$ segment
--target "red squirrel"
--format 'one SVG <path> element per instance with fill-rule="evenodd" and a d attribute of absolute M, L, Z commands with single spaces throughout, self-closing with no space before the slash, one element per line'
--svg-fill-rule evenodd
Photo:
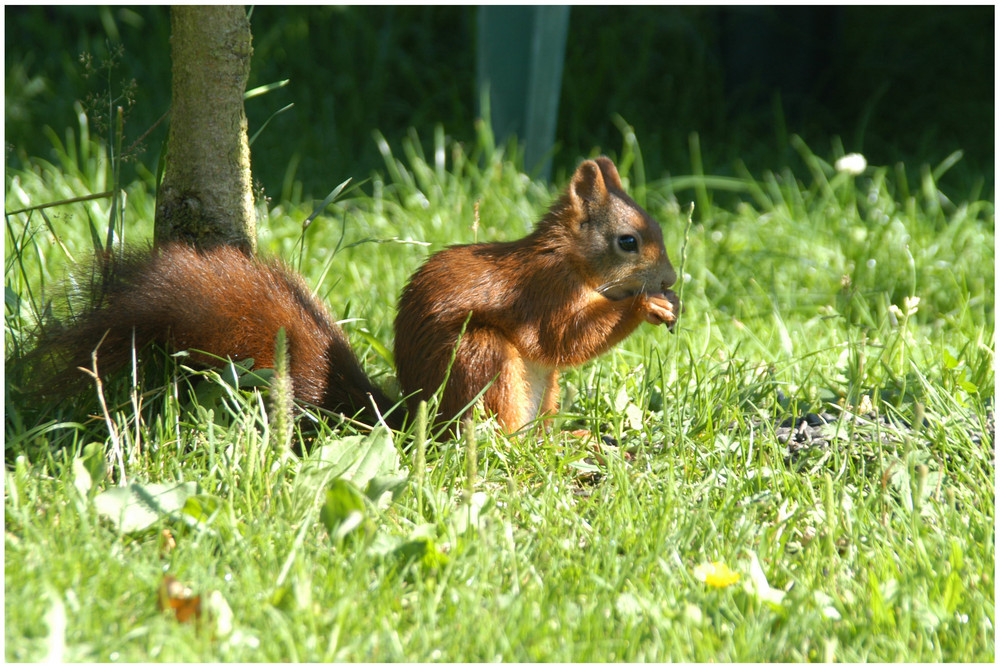
<path fill-rule="evenodd" d="M 446 419 L 462 413 L 485 387 L 481 402 L 486 412 L 495 415 L 503 430 L 513 432 L 538 417 L 558 411 L 558 370 L 579 365 L 603 353 L 630 334 L 642 321 L 673 326 L 680 306 L 676 295 L 668 289 L 677 278 L 666 252 L 659 224 L 624 192 L 616 166 L 606 157 L 581 163 L 566 190 L 528 236 L 514 242 L 454 246 L 436 253 L 413 275 L 402 293 L 395 323 L 395 357 L 399 382 L 412 410 L 420 399 L 427 400 L 445 382 L 438 416 Z"/>
<path fill-rule="evenodd" d="M 395 322 L 395 356 L 399 381 L 411 412 L 421 399 L 430 399 L 447 378 L 437 416 L 439 421 L 462 416 L 481 392 L 481 405 L 508 433 L 557 410 L 559 370 L 593 359 L 628 335 L 642 322 L 674 324 L 680 304 L 669 288 L 676 279 L 657 223 L 625 193 L 613 162 L 603 157 L 581 163 L 566 190 L 531 234 L 518 241 L 454 246 L 436 253 L 412 276 L 402 293 Z M 289 348 L 290 373 L 295 399 L 373 423 L 380 417 L 397 430 L 404 426 L 405 412 L 367 377 L 349 346 L 345 334 L 299 276 L 278 261 L 255 259 L 232 247 L 196 249 L 182 243 L 164 243 L 151 250 L 95 262 L 84 308 L 60 325 L 43 327 L 35 350 L 28 355 L 47 387 L 62 395 L 89 380 L 76 367 L 91 367 L 91 352 L 98 347 L 98 367 L 103 376 L 123 368 L 131 358 L 131 349 L 154 343 L 171 350 L 193 350 L 193 361 L 211 366 L 221 359 L 253 359 L 256 369 L 273 365 L 275 335 L 284 326 Z"/>

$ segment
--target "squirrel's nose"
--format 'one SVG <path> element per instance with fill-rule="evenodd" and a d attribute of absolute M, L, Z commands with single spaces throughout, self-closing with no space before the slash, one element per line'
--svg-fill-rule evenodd
<path fill-rule="evenodd" d="M 664 290 L 669 288 L 676 283 L 676 273 L 672 266 L 668 266 L 667 270 L 662 283 L 662 287 Z"/>

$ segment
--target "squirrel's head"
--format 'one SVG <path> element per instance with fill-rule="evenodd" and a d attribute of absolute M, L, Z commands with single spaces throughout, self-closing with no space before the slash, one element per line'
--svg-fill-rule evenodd
<path fill-rule="evenodd" d="M 624 192 L 617 169 L 609 158 L 600 157 L 595 160 L 584 161 L 576 170 L 565 193 L 551 210 L 547 220 L 559 226 L 577 269 L 593 283 L 597 291 L 614 300 L 631 297 L 641 293 L 662 293 L 675 283 L 676 275 L 666 251 L 659 223 Z"/>

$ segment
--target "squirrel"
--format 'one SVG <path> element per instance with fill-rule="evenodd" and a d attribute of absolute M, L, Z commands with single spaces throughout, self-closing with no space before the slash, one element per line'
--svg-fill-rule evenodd
<path fill-rule="evenodd" d="M 617 169 L 604 157 L 580 163 L 566 190 L 530 234 L 519 241 L 452 246 L 432 255 L 403 288 L 394 325 L 396 373 L 409 410 L 403 410 L 366 376 L 341 329 L 296 273 L 278 261 L 257 259 L 227 245 L 198 249 L 181 242 L 169 242 L 119 256 L 100 256 L 92 267 L 81 308 L 64 323 L 43 325 L 34 349 L 26 356 L 40 385 L 62 395 L 85 386 L 87 379 L 77 368 L 91 366 L 91 352 L 97 349 L 100 374 L 108 376 L 128 364 L 133 350 L 155 343 L 169 350 L 190 350 L 195 363 L 218 366 L 222 360 L 253 358 L 255 369 L 273 366 L 275 335 L 285 328 L 294 398 L 331 411 L 400 429 L 421 400 L 429 400 L 444 383 L 437 423 L 468 414 L 479 396 L 485 412 L 495 415 L 503 431 L 510 432 L 557 411 L 559 370 L 589 361 L 626 337 L 643 321 L 673 326 L 681 306 L 669 287 L 676 281 L 658 223 L 624 192 Z"/>
<path fill-rule="evenodd" d="M 567 188 L 529 235 L 517 241 L 453 246 L 434 254 L 411 278 L 402 293 L 395 322 L 395 356 L 398 379 L 412 411 L 420 400 L 429 400 L 444 382 L 438 417 L 446 419 L 466 412 L 479 394 L 486 413 L 494 415 L 505 432 L 514 432 L 538 417 L 551 415 L 558 411 L 558 379 L 560 369 L 577 366 L 597 356 L 624 339 L 644 321 L 673 327 L 681 306 L 675 293 L 669 290 L 677 276 L 668 258 L 659 224 L 625 193 L 616 167 L 610 159 L 602 157 L 579 164 Z"/>

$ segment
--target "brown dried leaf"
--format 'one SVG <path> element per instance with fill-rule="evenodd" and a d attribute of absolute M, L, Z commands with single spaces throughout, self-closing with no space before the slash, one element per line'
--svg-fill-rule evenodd
<path fill-rule="evenodd" d="M 193 620 L 197 622 L 201 617 L 201 597 L 195 595 L 190 588 L 180 583 L 177 579 L 170 575 L 165 575 L 159 588 L 158 605 L 160 611 L 173 610 L 178 621 L 184 623 Z"/>

